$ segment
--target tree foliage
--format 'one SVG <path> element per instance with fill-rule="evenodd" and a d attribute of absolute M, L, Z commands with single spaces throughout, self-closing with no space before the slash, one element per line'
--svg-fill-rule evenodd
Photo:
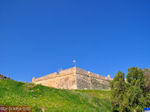
<path fill-rule="evenodd" d="M 146 86 L 146 91 L 150 91 L 150 69 L 144 69 L 144 72 L 146 84 L 145 88 Z"/>
<path fill-rule="evenodd" d="M 127 77 L 125 80 L 125 74 L 123 72 L 119 71 L 115 76 L 111 83 L 112 97 L 111 96 L 112 110 L 114 112 L 142 112 L 144 107 L 149 107 L 150 105 L 150 94 L 145 88 L 147 83 L 146 80 L 145 75 L 143 70 L 136 67 L 131 67 L 133 68 L 129 68 L 128 71 Z"/>

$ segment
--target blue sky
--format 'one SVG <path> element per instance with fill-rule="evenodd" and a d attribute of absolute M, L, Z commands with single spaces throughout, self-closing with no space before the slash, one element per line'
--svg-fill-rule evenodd
<path fill-rule="evenodd" d="M 72 62 L 74 58 L 77 62 L 77 66 L 82 68 L 105 76 L 109 74 L 113 77 L 116 72 L 120 70 L 126 73 L 129 67 L 137 66 L 141 68 L 150 68 L 150 0 L 77 0 L 1 0 L 0 5 L 0 73 L 10 77 L 16 80 L 18 80 L 30 82 L 33 76 L 38 77 L 57 71 L 61 68 L 64 69 L 74 66 Z"/>

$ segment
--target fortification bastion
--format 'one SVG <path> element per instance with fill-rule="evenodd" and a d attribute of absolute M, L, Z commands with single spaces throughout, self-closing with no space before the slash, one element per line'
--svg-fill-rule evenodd
<path fill-rule="evenodd" d="M 36 84 L 41 84 L 45 86 L 57 88 L 62 89 L 109 89 L 110 85 L 110 83 L 109 85 L 111 79 L 109 75 L 106 77 L 90 72 L 77 67 L 72 67 L 74 68 L 70 68 L 65 70 L 61 70 L 59 73 L 55 72 L 51 74 L 49 74 L 45 76 L 38 78 L 33 77 L 32 82 Z"/>

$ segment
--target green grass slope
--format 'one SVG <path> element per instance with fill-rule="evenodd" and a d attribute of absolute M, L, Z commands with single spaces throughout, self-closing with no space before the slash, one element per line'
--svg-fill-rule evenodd
<path fill-rule="evenodd" d="M 41 108 L 45 108 L 47 110 L 44 112 L 110 112 L 111 106 L 109 99 L 110 95 L 110 91 L 98 90 L 64 90 L 46 87 L 41 85 L 35 85 L 31 83 L 26 83 L 18 82 L 11 80 L 0 80 L 0 105 L 11 106 L 30 106 L 32 110 L 32 112 L 41 112 Z"/>

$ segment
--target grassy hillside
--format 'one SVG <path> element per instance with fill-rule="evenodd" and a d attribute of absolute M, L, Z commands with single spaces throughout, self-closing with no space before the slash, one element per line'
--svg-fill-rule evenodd
<path fill-rule="evenodd" d="M 46 109 L 46 112 L 110 112 L 111 105 L 110 104 L 109 99 L 110 95 L 110 91 L 96 90 L 63 90 L 46 87 L 41 85 L 37 85 L 13 81 L 14 80 L 0 80 L 0 105 L 5 105 L 9 106 L 11 105 L 16 106 L 14 105 L 25 106 L 29 106 L 31 107 L 33 112 L 40 112 L 42 107 Z"/>

